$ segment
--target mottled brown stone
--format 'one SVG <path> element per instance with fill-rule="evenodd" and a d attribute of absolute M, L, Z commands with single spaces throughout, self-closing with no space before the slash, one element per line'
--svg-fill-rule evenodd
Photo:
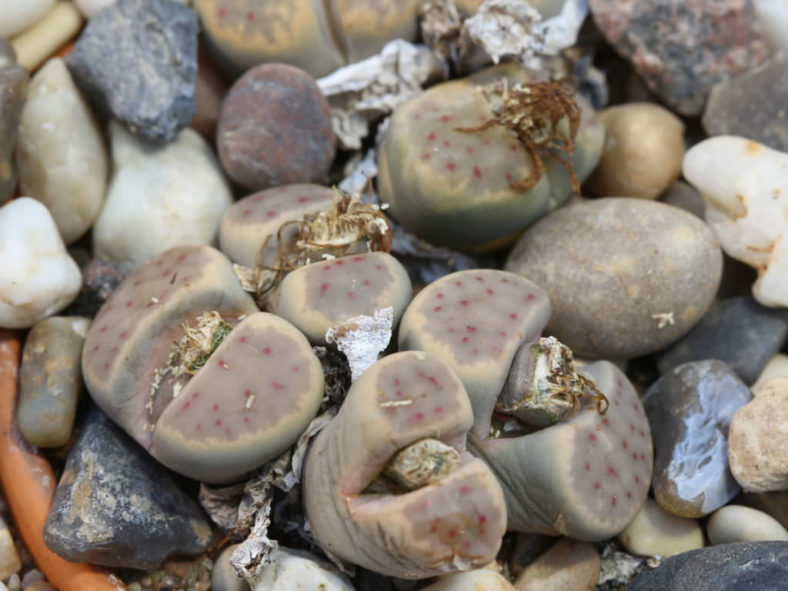
<path fill-rule="evenodd" d="M 334 157 L 336 141 L 332 131 L 329 106 L 314 80 L 305 72 L 295 67 L 283 64 L 263 64 L 250 70 L 235 83 L 226 96 L 219 117 L 217 133 L 217 146 L 223 169 L 234 181 L 254 191 L 287 184 L 319 181 L 326 175 Z"/>

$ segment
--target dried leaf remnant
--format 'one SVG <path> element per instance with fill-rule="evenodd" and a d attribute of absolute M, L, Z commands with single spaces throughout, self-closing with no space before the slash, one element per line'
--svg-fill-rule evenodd
<path fill-rule="evenodd" d="M 512 131 L 525 150 L 531 165 L 529 175 L 520 181 L 513 181 L 510 186 L 513 190 L 521 192 L 527 191 L 538 183 L 545 171 L 544 157 L 553 157 L 567 169 L 574 191 L 579 194 L 580 187 L 572 160 L 575 147 L 575 139 L 581 122 L 581 109 L 572 97 L 575 90 L 572 78 L 565 78 L 560 80 L 520 83 L 509 89 L 505 81 L 483 90 L 493 111 L 493 118 L 478 127 L 455 129 L 460 132 L 471 133 L 482 131 L 498 124 Z"/>

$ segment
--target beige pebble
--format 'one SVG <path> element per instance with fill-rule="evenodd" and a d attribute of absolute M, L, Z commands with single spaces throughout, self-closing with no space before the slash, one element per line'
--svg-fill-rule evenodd
<path fill-rule="evenodd" d="M 54 587 L 45 581 L 36 581 L 27 586 L 23 588 L 23 591 L 57 591 Z"/>
<path fill-rule="evenodd" d="M 788 355 L 778 353 L 772 357 L 764 368 L 756 381 L 751 387 L 753 394 L 757 395 L 761 387 L 767 382 L 778 377 L 788 377 Z"/>
<path fill-rule="evenodd" d="M 22 565 L 11 534 L 6 524 L 0 516 L 0 581 L 7 579 L 12 575 L 16 573 L 21 569 Z"/>
<path fill-rule="evenodd" d="M 455 574 L 441 578 L 439 581 L 431 585 L 421 588 L 421 591 L 513 591 L 514 587 L 501 575 L 491 570 L 481 569 Z"/>
<path fill-rule="evenodd" d="M 752 401 L 737 411 L 734 415 L 730 425 L 728 440 L 730 469 L 734 477 L 745 491 L 754 492 L 763 492 L 788 490 L 788 377 L 777 377 L 763 384 Z"/>
<path fill-rule="evenodd" d="M 595 171 L 587 183 L 588 188 L 602 196 L 621 196 L 654 199 L 678 178 L 685 150 L 683 138 L 684 126 L 680 119 L 661 106 L 649 103 L 629 103 L 605 109 L 599 113 L 599 118 L 606 129 L 606 138 L 601 159 Z"/>
<path fill-rule="evenodd" d="M 740 542 L 765 541 L 788 541 L 788 532 L 776 519 L 765 513 L 752 508 L 739 505 L 727 505 L 713 513 L 706 526 L 707 535 L 711 544 L 722 544 Z"/>
<path fill-rule="evenodd" d="M 703 532 L 700 526 L 695 520 L 674 515 L 664 510 L 653 500 L 649 498 L 627 528 L 617 538 L 627 551 L 633 554 L 643 556 L 658 556 L 667 557 L 705 546 Z"/>
<path fill-rule="evenodd" d="M 40 20 L 35 24 L 11 39 L 12 44 L 16 52 L 18 63 L 31 71 L 35 69 L 76 35 L 82 26 L 84 19 L 78 8 L 70 1 L 60 1 Z"/>
<path fill-rule="evenodd" d="M 592 544 L 567 538 L 562 538 L 547 551 L 539 557 L 520 574 L 514 584 L 516 591 L 557 591 L 562 590 L 585 591 L 593 591 L 596 587 L 600 569 L 600 557 Z"/>

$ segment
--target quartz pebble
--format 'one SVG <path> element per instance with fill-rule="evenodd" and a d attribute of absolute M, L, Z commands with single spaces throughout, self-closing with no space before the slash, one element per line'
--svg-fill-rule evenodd
<path fill-rule="evenodd" d="M 55 0 L 4 0 L 0 6 L 0 38 L 6 38 L 12 36 L 33 24 L 44 16 L 52 7 L 55 3 Z"/>
<path fill-rule="evenodd" d="M 75 81 L 85 94 L 102 112 L 122 122 L 128 130 L 146 140 L 159 143 L 173 140 L 180 129 L 188 125 L 194 111 L 194 96 L 197 67 L 197 44 L 198 22 L 193 10 L 171 0 L 118 0 L 90 21 L 66 60 Z"/>
<path fill-rule="evenodd" d="M 689 333 L 659 356 L 658 365 L 661 373 L 665 374 L 672 368 L 687 362 L 708 359 L 717 359 L 725 362 L 745 384 L 753 384 L 771 357 L 781 349 L 788 336 L 788 316 L 782 311 L 763 307 L 748 296 L 715 301 L 707 312 Z"/>
<path fill-rule="evenodd" d="M 675 515 L 666 511 L 652 499 L 647 499 L 644 505 L 626 529 L 618 535 L 617 539 L 627 551 L 635 555 L 668 557 L 704 546 L 703 530 L 695 520 Z"/>
<path fill-rule="evenodd" d="M 20 371 L 19 400 L 17 410 L 17 422 L 20 431 L 27 441 L 38 447 L 59 447 L 65 445 L 71 436 L 78 399 L 83 388 L 81 369 L 81 354 L 85 336 L 90 323 L 90 319 L 74 317 L 51 317 L 35 324 L 29 333 L 24 346 Z"/>
<path fill-rule="evenodd" d="M 327 173 L 335 155 L 336 140 L 331 127 L 331 113 L 328 103 L 315 82 L 307 73 L 293 66 L 273 63 L 259 65 L 247 71 L 231 88 L 225 97 L 220 113 L 217 130 L 217 148 L 224 170 L 234 181 L 251 190 L 257 190 L 289 184 L 320 181 Z"/>
<path fill-rule="evenodd" d="M 772 148 L 783 151 L 788 150 L 788 113 L 785 108 L 788 98 L 788 54 L 778 53 L 762 64 L 733 79 L 719 83 L 712 88 L 702 119 L 703 127 L 709 136 L 728 135 L 742 136 Z"/>
<path fill-rule="evenodd" d="M 78 34 L 84 21 L 80 12 L 71 1 L 59 1 L 48 11 L 44 17 L 12 39 L 12 43 L 16 52 L 18 63 L 31 71 L 35 70 L 38 66 L 48 59 L 59 49 Z"/>
<path fill-rule="evenodd" d="M 713 513 L 706 526 L 710 544 L 724 544 L 738 542 L 769 541 L 788 541 L 788 531 L 777 521 L 766 513 L 748 507 L 737 505 L 727 505 Z"/>
<path fill-rule="evenodd" d="M 262 569 L 261 574 L 255 580 L 253 591 L 286 591 L 290 589 L 318 589 L 322 591 L 355 591 L 348 578 L 337 570 L 335 566 L 319 559 L 314 555 L 308 552 L 279 547 L 271 552 L 272 563 Z"/>
<path fill-rule="evenodd" d="M 648 2 L 620 2 L 616 0 L 590 0 L 590 6 L 595 22 L 607 39 L 634 67 L 650 88 L 682 115 L 698 115 L 702 110 L 709 90 L 714 83 L 761 63 L 769 55 L 769 45 L 763 36 L 755 18 L 752 3 L 739 0 L 719 0 L 712 11 L 702 2 L 688 3 L 684 0 L 652 0 Z"/>
<path fill-rule="evenodd" d="M 706 220 L 717 236 L 727 254 L 758 269 L 758 278 L 753 287 L 753 296 L 764 306 L 788 306 L 788 222 L 783 214 L 788 205 L 788 178 L 784 172 L 788 164 L 788 155 L 744 138 L 735 136 L 719 136 L 698 143 L 687 152 L 683 165 L 683 173 L 686 179 L 698 189 L 706 201 Z"/>
<path fill-rule="evenodd" d="M 194 501 L 178 488 L 166 470 L 124 434 L 97 407 L 91 407 L 78 438 L 70 451 L 44 527 L 44 538 L 48 547 L 65 559 L 77 562 L 83 561 L 108 566 L 143 569 L 151 568 L 171 554 L 198 554 L 207 550 L 212 540 L 212 531 L 203 513 Z"/>
<path fill-rule="evenodd" d="M 783 591 L 788 577 L 788 542 L 749 542 L 745 543 L 724 544 L 687 552 L 667 559 L 656 569 L 641 574 L 627 587 L 627 591 L 655 591 L 678 590 L 707 591 Z"/>
<path fill-rule="evenodd" d="M 21 191 L 36 198 L 48 207 L 65 242 L 69 244 L 80 238 L 96 221 L 103 203 L 108 173 L 108 157 L 102 133 L 88 105 L 77 89 L 62 59 L 53 57 L 32 78 L 28 92 L 28 98 L 21 115 L 18 134 L 17 159 Z"/>
<path fill-rule="evenodd" d="M 29 197 L 21 197 L 0 208 L 0 259 L 4 269 L 0 276 L 0 328 L 28 328 L 40 320 L 62 310 L 77 296 L 81 285 L 81 273 L 76 263 L 67 253 L 51 215 L 44 205 Z"/>
<path fill-rule="evenodd" d="M 606 131 L 605 145 L 598 165 L 586 184 L 589 189 L 603 196 L 621 196 L 654 199 L 676 180 L 679 175 L 684 154 L 684 143 L 683 138 L 684 126 L 681 120 L 668 110 L 656 104 L 635 102 L 607 108 L 599 113 L 599 119 Z"/>
<path fill-rule="evenodd" d="M 783 49 L 788 49 L 788 5 L 782 0 L 753 0 L 756 15 L 775 51 Z"/>
<path fill-rule="evenodd" d="M 754 395 L 756 395 L 762 386 L 767 382 L 774 378 L 781 377 L 788 377 L 788 355 L 782 353 L 778 353 L 771 358 L 761 372 L 756 380 L 751 387 Z"/>
<path fill-rule="evenodd" d="M 230 190 L 210 147 L 196 132 L 190 129 L 183 129 L 174 141 L 162 147 L 151 147 L 127 132 L 115 122 L 109 124 L 114 171 L 108 190 L 106 202 L 93 230 L 95 255 L 116 265 L 124 272 L 131 271 L 148 258 L 177 245 L 194 244 L 211 244 L 215 239 L 222 216 L 232 202 Z"/>
<path fill-rule="evenodd" d="M 553 310 L 547 330 L 579 356 L 591 358 L 629 358 L 655 352 L 684 335 L 701 317 L 710 305 L 721 279 L 722 256 L 714 235 L 704 223 L 686 212 L 659 202 L 630 198 L 605 198 L 569 205 L 554 211 L 525 232 L 509 255 L 504 269 L 529 278 L 548 292 Z"/>
<path fill-rule="evenodd" d="M 600 569 L 600 558 L 595 548 L 591 543 L 574 540 L 567 538 L 562 538 L 526 568 L 517 578 L 514 584 L 516 591 L 558 591 L 566 589 L 571 589 L 577 591 L 593 591 L 596 587 Z"/>
<path fill-rule="evenodd" d="M 19 121 L 25 101 L 28 84 L 28 74 L 25 68 L 16 64 L 14 48 L 5 40 L 0 38 L 0 205 L 10 198 L 16 186 L 16 172 L 12 157 L 16 140 Z"/>
<path fill-rule="evenodd" d="M 728 429 L 735 412 L 750 401 L 752 394 L 727 365 L 717 359 L 687 363 L 672 369 L 650 387 L 642 399 L 653 435 L 655 454 L 653 485 L 655 498 L 662 507 L 674 514 L 689 517 L 698 517 L 708 514 L 730 501 L 739 492 L 739 486 L 733 478 L 728 467 Z"/>
<path fill-rule="evenodd" d="M 764 384 L 751 402 L 736 412 L 731 423 L 728 439 L 730 466 L 733 475 L 745 491 L 755 492 L 788 491 L 788 377 L 778 377 Z"/>
<path fill-rule="evenodd" d="M 22 564 L 11 533 L 7 525 L 0 515 L 0 581 L 6 580 L 12 575 L 20 571 L 22 567 Z"/>

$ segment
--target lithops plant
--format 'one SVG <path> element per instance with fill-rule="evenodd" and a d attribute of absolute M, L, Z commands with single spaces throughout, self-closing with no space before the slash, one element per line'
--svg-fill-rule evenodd
<path fill-rule="evenodd" d="M 594 168 L 601 154 L 604 134 L 590 107 L 579 96 L 572 97 L 563 82 L 537 82 L 536 74 L 512 63 L 485 70 L 468 78 L 438 85 L 396 108 L 382 143 L 379 156 L 379 190 L 382 201 L 390 205 L 390 212 L 405 228 L 431 243 L 463 249 L 491 249 L 511 240 L 519 232 L 550 210 L 564 203 Z"/>
<path fill-rule="evenodd" d="M 282 283 L 277 297 L 271 298 L 272 311 L 291 322 L 301 330 L 313 344 L 325 345 L 327 329 L 341 325 L 351 318 L 361 315 L 372 316 L 377 312 L 386 308 L 393 308 L 393 326 L 397 325 L 412 296 L 412 286 L 406 270 L 396 258 L 383 251 L 342 257 L 314 263 L 298 268 L 287 275 Z"/>
<path fill-rule="evenodd" d="M 323 390 L 322 371 L 305 338 L 285 321 L 257 311 L 252 299 L 242 290 L 227 259 L 211 247 L 178 247 L 151 259 L 123 281 L 99 312 L 87 336 L 83 350 L 82 368 L 86 384 L 94 400 L 107 414 L 160 461 L 184 475 L 210 482 L 225 482 L 238 477 L 291 445 L 316 412 Z M 253 371 L 261 366 L 270 370 L 262 378 Z M 231 332 L 242 317 L 247 317 Z"/>
<path fill-rule="evenodd" d="M 520 276 L 499 270 L 478 269 L 457 272 L 442 277 L 419 292 L 408 307 L 401 321 L 398 340 L 400 350 L 422 350 L 437 356 L 449 364 L 461 379 L 471 400 L 476 424 L 474 429 L 486 434 L 489 425 L 488 421 L 506 379 L 513 358 L 521 343 L 532 341 L 541 333 L 547 323 L 550 313 L 550 303 L 544 291 L 535 284 Z"/>
<path fill-rule="evenodd" d="M 314 214 L 330 208 L 336 195 L 334 190 L 319 185 L 307 184 L 292 184 L 261 191 L 241 199 L 228 208 L 222 219 L 219 232 L 219 245 L 222 252 L 234 262 L 249 267 L 260 265 L 273 265 L 277 262 L 279 255 L 278 231 L 285 222 L 292 220 L 301 220 L 306 214 Z M 287 252 L 292 251 L 292 244 L 298 234 L 298 226 L 292 225 L 282 230 L 283 246 Z"/>
<path fill-rule="evenodd" d="M 621 371 L 612 363 L 601 361 L 579 369 L 582 379 L 576 380 L 574 388 L 578 399 L 574 410 L 565 414 L 557 423 L 533 432 L 512 418 L 485 437 L 474 436 L 469 443 L 474 453 L 485 459 L 498 477 L 507 500 L 508 528 L 520 532 L 567 536 L 588 541 L 602 540 L 617 534 L 632 520 L 646 498 L 652 473 L 652 444 L 648 421 L 634 388 Z M 506 412 L 498 406 L 497 413 Z M 562 370 L 575 371 L 571 366 Z"/>
<path fill-rule="evenodd" d="M 505 529 L 506 514 L 501 489 L 484 463 L 468 454 L 465 448 L 466 434 L 472 423 L 472 411 L 463 385 L 448 365 L 431 354 L 413 351 L 392 354 L 377 362 L 353 384 L 336 418 L 313 440 L 305 461 L 303 490 L 306 515 L 315 539 L 329 554 L 387 575 L 416 579 L 481 566 L 495 558 Z"/>

